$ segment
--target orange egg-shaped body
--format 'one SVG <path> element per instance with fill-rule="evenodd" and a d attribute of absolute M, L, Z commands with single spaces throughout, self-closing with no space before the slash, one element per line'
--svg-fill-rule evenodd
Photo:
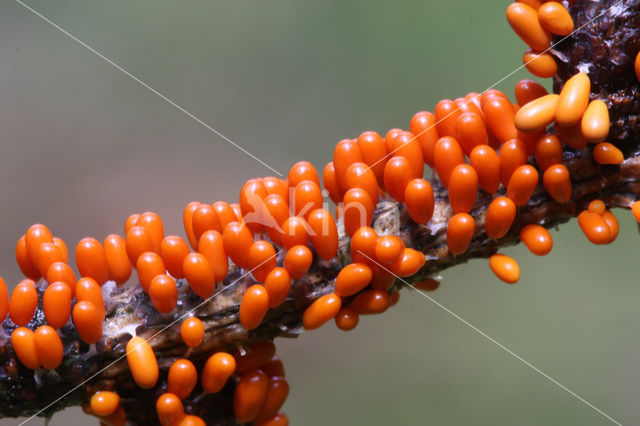
<path fill-rule="evenodd" d="M 274 343 L 268 340 L 264 340 L 251 343 L 244 354 L 238 353 L 234 356 L 236 363 L 236 373 L 241 374 L 255 369 L 262 368 L 262 365 L 274 357 L 276 349 Z"/>
<path fill-rule="evenodd" d="M 289 205 L 284 198 L 277 194 L 272 194 L 267 196 L 264 201 L 268 212 L 268 220 L 265 221 L 265 228 L 269 237 L 273 243 L 281 247 L 282 247 L 282 227 L 286 219 L 290 217 Z"/>
<path fill-rule="evenodd" d="M 575 125 L 565 127 L 557 125 L 554 126 L 554 131 L 563 143 L 574 149 L 579 150 L 583 149 L 588 145 L 589 141 L 582 132 L 580 123 Z"/>
<path fill-rule="evenodd" d="M 269 301 L 269 307 L 272 308 L 276 307 L 283 303 L 287 296 L 291 286 L 291 278 L 286 268 L 276 267 L 267 275 L 264 285 L 268 295 Z"/>
<path fill-rule="evenodd" d="M 449 99 L 445 99 L 438 102 L 434 110 L 436 121 L 436 130 L 441 137 L 455 137 L 456 132 L 455 129 L 455 123 L 462 112 L 455 103 L 455 102 Z"/>
<path fill-rule="evenodd" d="M 199 346 L 202 342 L 204 337 L 204 326 L 200 319 L 194 317 L 186 319 L 182 322 L 180 329 L 181 338 L 186 345 L 192 348 Z"/>
<path fill-rule="evenodd" d="M 389 265 L 399 259 L 405 247 L 405 243 L 398 236 L 392 235 L 388 235 L 377 238 L 375 250 L 375 257 L 377 261 L 385 265 Z"/>
<path fill-rule="evenodd" d="M 414 178 L 412 169 L 410 163 L 405 157 L 399 156 L 392 156 L 387 162 L 384 169 L 384 187 L 390 196 L 397 201 L 402 202 L 404 201 L 404 194 L 407 184 Z"/>
<path fill-rule="evenodd" d="M 234 222 L 230 222 L 225 228 L 223 232 L 223 243 L 224 249 L 227 254 L 236 265 L 242 268 L 248 268 L 249 264 L 248 252 L 250 247 L 254 241 L 250 230 L 244 223 Z"/>
<path fill-rule="evenodd" d="M 483 104 L 483 110 L 487 126 L 498 139 L 502 143 L 517 137 L 517 130 L 515 124 L 515 113 L 511 102 L 507 99 L 499 97 L 494 97 Z"/>
<path fill-rule="evenodd" d="M 424 172 L 424 165 L 422 152 L 422 148 L 414 135 L 410 132 L 405 131 L 400 133 L 394 138 L 394 142 L 391 150 L 389 156 L 400 156 L 404 157 L 409 161 L 413 174 L 414 178 L 422 177 Z"/>
<path fill-rule="evenodd" d="M 193 213 L 192 222 L 193 232 L 195 239 L 199 241 L 200 238 L 203 233 L 209 230 L 215 230 L 221 233 L 222 229 L 217 213 L 212 205 L 206 204 L 203 203 L 197 206 Z M 246 212 L 254 211 L 249 209 L 248 205 L 245 205 Z M 246 198 L 240 198 L 247 203 Z M 256 197 L 260 198 L 257 194 Z"/>
<path fill-rule="evenodd" d="M 379 190 L 376 177 L 372 170 L 364 163 L 354 163 L 347 168 L 346 180 L 347 188 L 360 188 L 366 191 L 369 195 L 374 203 L 377 203 Z"/>
<path fill-rule="evenodd" d="M 292 279 L 300 279 L 306 274 L 313 260 L 313 256 L 308 247 L 300 245 L 293 247 L 287 251 L 284 261 L 284 267 L 289 273 Z"/>
<path fill-rule="evenodd" d="M 42 364 L 38 356 L 38 353 L 36 347 L 34 334 L 30 329 L 23 327 L 18 327 L 11 333 L 11 346 L 19 361 L 26 367 L 34 370 L 40 368 Z"/>
<path fill-rule="evenodd" d="M 307 180 L 299 183 L 295 188 L 292 202 L 295 214 L 301 217 L 307 217 L 311 211 L 322 207 L 322 192 L 320 186 L 315 182 Z"/>
<path fill-rule="evenodd" d="M 396 276 L 387 269 L 390 267 L 382 267 L 375 263 L 371 265 L 372 272 L 372 276 L 371 287 L 377 290 L 383 290 L 388 291 L 394 284 L 396 280 Z"/>
<path fill-rule="evenodd" d="M 144 252 L 137 258 L 136 266 L 139 282 L 145 292 L 149 293 L 149 287 L 152 279 L 157 276 L 165 273 L 166 269 L 161 256 L 154 252 Z"/>
<path fill-rule="evenodd" d="M 186 416 L 184 412 L 184 407 L 179 397 L 170 393 L 165 393 L 158 398 L 156 402 L 156 410 L 162 426 L 171 426 L 178 425 Z"/>
<path fill-rule="evenodd" d="M 597 144 L 594 148 L 593 152 L 593 156 L 596 162 L 600 164 L 609 164 L 616 165 L 622 163 L 624 160 L 624 156 L 621 150 L 620 150 L 614 145 L 610 143 L 606 142 L 602 142 Z"/>
<path fill-rule="evenodd" d="M 285 378 L 285 372 L 282 361 L 278 357 L 274 355 L 269 360 L 264 363 L 260 365 L 260 369 L 270 378 L 277 377 Z"/>
<path fill-rule="evenodd" d="M 440 282 L 437 280 L 432 278 L 428 278 L 415 284 L 414 285 L 415 288 L 422 291 L 435 291 L 440 286 Z"/>
<path fill-rule="evenodd" d="M 286 400 L 289 393 L 289 386 L 287 381 L 281 377 L 270 377 L 268 381 L 268 385 L 265 398 L 256 417 L 256 420 L 265 420 L 271 418 L 276 415 Z"/>
<path fill-rule="evenodd" d="M 223 388 L 236 369 L 236 362 L 233 356 L 225 352 L 218 352 L 209 357 L 202 370 L 201 381 L 202 386 L 205 392 L 210 393 L 217 393 Z"/>
<path fill-rule="evenodd" d="M 588 211 L 595 213 L 599 215 L 602 215 L 606 209 L 606 205 L 605 205 L 604 201 L 603 201 L 599 199 L 594 199 L 596 200 L 591 201 L 588 206 Z"/>
<path fill-rule="evenodd" d="M 153 245 L 151 237 L 147 230 L 143 227 L 139 226 L 135 226 L 128 231 L 125 239 L 126 243 L 126 250 L 131 264 L 135 266 L 138 258 L 143 253 L 153 251 Z"/>
<path fill-rule="evenodd" d="M 186 398 L 190 395 L 197 383 L 198 377 L 197 371 L 192 362 L 186 359 L 179 359 L 172 364 L 169 370 L 167 384 L 167 390 L 182 399 Z"/>
<path fill-rule="evenodd" d="M 66 283 L 70 287 L 72 294 L 75 288 L 76 283 L 76 279 L 73 270 L 67 263 L 61 262 L 54 262 L 49 268 L 45 277 L 48 283 L 61 282 Z"/>
<path fill-rule="evenodd" d="M 388 292 L 379 290 L 367 290 L 357 295 L 352 302 L 352 309 L 360 315 L 365 315 L 380 314 L 387 310 L 390 304 L 390 296 Z"/>
<path fill-rule="evenodd" d="M 213 270 L 216 282 L 222 282 L 227 275 L 229 266 L 227 253 L 224 248 L 224 240 L 222 235 L 218 231 L 210 230 L 201 235 L 198 245 L 198 252 L 204 256 L 208 261 Z M 189 255 L 188 252 L 185 257 Z"/>
<path fill-rule="evenodd" d="M 346 183 L 346 173 L 349 166 L 354 163 L 363 161 L 362 155 L 359 147 L 356 141 L 349 139 L 342 139 L 335 147 L 333 155 L 333 161 L 337 182 L 339 187 L 342 191 L 346 191 L 348 189 Z"/>
<path fill-rule="evenodd" d="M 521 240 L 533 254 L 540 256 L 548 254 L 551 250 L 553 246 L 553 240 L 549 231 L 540 225 L 531 224 L 522 228 L 520 232 L 520 238 Z"/>
<path fill-rule="evenodd" d="M 114 392 L 110 391 L 99 391 L 92 395 L 90 401 L 90 405 L 91 409 L 95 415 L 100 416 L 107 416 L 115 412 L 118 407 L 120 403 L 120 398 L 118 394 Z"/>
<path fill-rule="evenodd" d="M 150 281 L 149 291 L 149 295 L 154 308 L 161 313 L 169 313 L 177 306 L 178 296 L 176 284 L 174 279 L 168 275 L 161 274 L 156 276 Z"/>
<path fill-rule="evenodd" d="M 435 200 L 433 190 L 431 184 L 427 181 L 421 178 L 417 178 L 408 182 L 405 188 L 404 197 L 404 202 L 411 219 L 417 223 L 421 224 L 425 224 L 430 220 L 433 215 Z"/>
<path fill-rule="evenodd" d="M 16 245 L 15 251 L 15 255 L 17 263 L 20 269 L 24 276 L 35 281 L 40 279 L 41 275 L 38 269 L 35 265 L 30 259 L 28 250 L 26 244 L 26 239 L 23 235 L 18 241 Z"/>
<path fill-rule="evenodd" d="M 70 316 L 71 312 L 72 293 L 69 285 L 63 282 L 53 282 L 48 286 L 43 295 L 43 309 L 46 321 L 50 325 L 55 328 L 61 328 L 65 326 Z"/>
<path fill-rule="evenodd" d="M 448 188 L 450 205 L 453 213 L 467 213 L 471 211 L 475 202 L 478 186 L 478 175 L 473 167 L 465 164 L 460 164 L 453 169 L 449 178 L 449 186 Z"/>
<path fill-rule="evenodd" d="M 515 260 L 505 255 L 499 254 L 494 254 L 489 259 L 489 265 L 494 274 L 503 281 L 510 284 L 516 283 L 520 277 L 520 268 Z"/>
<path fill-rule="evenodd" d="M 431 167 L 434 167 L 434 151 L 436 143 L 440 137 L 436 128 L 436 120 L 435 115 L 430 112 L 422 111 L 415 114 L 410 121 L 410 131 L 415 135 L 421 146 L 423 155 L 423 161 Z"/>
<path fill-rule="evenodd" d="M 362 162 L 368 166 L 373 173 L 377 181 L 379 186 L 383 186 L 383 171 L 387 158 L 387 149 L 382 136 L 375 132 L 371 131 L 365 131 L 356 140 L 362 156 Z M 325 187 L 331 191 L 327 186 L 325 180 Z"/>
<path fill-rule="evenodd" d="M 351 263 L 353 264 L 346 265 L 338 274 L 335 281 L 335 286 L 334 290 L 335 294 L 341 297 L 346 297 L 355 294 L 366 287 L 370 282 L 372 278 L 372 271 L 367 265 L 358 263 Z"/>
<path fill-rule="evenodd" d="M 516 206 L 521 206 L 527 203 L 531 197 L 538 183 L 539 177 L 537 170 L 533 167 L 529 165 L 522 165 L 515 170 L 512 175 L 507 186 L 507 197 L 513 200 Z"/>
<path fill-rule="evenodd" d="M 370 264 L 376 259 L 375 249 L 378 238 L 377 234 L 374 229 L 367 227 L 362 227 L 355 232 L 350 241 L 350 255 L 354 263 L 359 263 Z"/>
<path fill-rule="evenodd" d="M 548 194 L 558 203 L 565 203 L 571 198 L 572 192 L 572 186 L 568 169 L 562 164 L 557 164 L 548 168 L 543 175 L 543 184 Z"/>
<path fill-rule="evenodd" d="M 496 239 L 502 238 L 509 230 L 515 218 L 517 209 L 515 203 L 509 198 L 503 196 L 495 198 L 489 205 L 485 219 L 485 232 L 489 238 Z"/>
<path fill-rule="evenodd" d="M 294 188 L 301 182 L 308 180 L 315 182 L 318 186 L 320 183 L 319 176 L 314 166 L 310 163 L 306 161 L 300 161 L 292 166 L 287 176 L 287 184 L 289 188 Z M 283 195 L 281 192 L 276 192 L 287 200 L 288 193 Z M 274 192 L 265 187 L 265 188 L 269 194 L 274 193 Z M 266 185 L 270 187 L 274 185 Z"/>
<path fill-rule="evenodd" d="M 418 272 L 426 262 L 426 258 L 424 254 L 412 248 L 405 248 L 397 260 L 389 266 L 390 271 L 395 275 L 401 277 L 406 277 L 411 276 Z"/>
<path fill-rule="evenodd" d="M 495 193 L 498 189 L 500 184 L 501 168 L 500 158 L 494 149 L 487 145 L 478 145 L 470 152 L 470 164 L 475 170 L 478 176 L 478 181 L 481 188 L 488 193 Z"/>
<path fill-rule="evenodd" d="M 542 27 L 538 19 L 538 12 L 526 4 L 520 3 L 512 3 L 508 6 L 506 14 L 507 19 L 512 28 L 521 39 L 531 48 L 541 51 L 547 49 L 551 42 L 551 34 Z"/>
<path fill-rule="evenodd" d="M 220 222 L 221 228 L 224 229 L 228 223 L 239 220 L 238 219 L 233 209 L 229 203 L 222 201 L 217 201 L 212 204 L 212 206 L 217 215 Z M 269 191 L 265 182 L 265 190 L 266 188 L 268 193 Z M 288 191 L 287 194 L 288 197 Z"/>
<path fill-rule="evenodd" d="M 149 389 L 156 385 L 159 376 L 159 372 L 157 360 L 151 345 L 145 340 L 139 337 L 135 336 L 126 344 L 126 355 L 128 364 L 133 378 L 137 385 L 144 389 Z"/>
<path fill-rule="evenodd" d="M 239 309 L 239 318 L 241 323 L 245 329 L 250 330 L 257 328 L 261 323 L 269 307 L 269 299 L 267 291 L 262 285 L 256 284 L 247 289 L 242 298 Z"/>
<path fill-rule="evenodd" d="M 38 264 L 38 254 L 39 248 L 42 243 L 53 243 L 53 237 L 49 229 L 44 224 L 34 224 L 25 232 L 25 242 L 28 254 L 28 257 L 32 265 L 37 266 Z"/>
<path fill-rule="evenodd" d="M 434 154 L 434 166 L 442 184 L 447 187 L 451 173 L 456 166 L 464 163 L 464 154 L 460 145 L 454 137 L 441 137 L 435 145 Z"/>
<path fill-rule="evenodd" d="M 479 145 L 487 145 L 489 141 L 487 132 L 483 118 L 479 114 L 472 112 L 465 112 L 456 120 L 456 138 L 460 144 L 463 151 L 466 155 L 469 155 L 472 149 Z"/>
<path fill-rule="evenodd" d="M 553 165 L 562 163 L 562 143 L 556 135 L 552 134 L 546 134 L 536 142 L 535 149 L 535 156 L 536 162 L 540 170 L 544 172 Z"/>
<path fill-rule="evenodd" d="M 328 192 L 330 198 L 335 204 L 339 203 L 343 196 L 343 192 L 338 185 L 337 179 L 333 162 L 329 162 L 323 170 L 323 186 Z"/>
<path fill-rule="evenodd" d="M 339 296 L 333 293 L 329 293 L 320 297 L 307 307 L 303 315 L 303 325 L 305 329 L 309 330 L 318 328 L 325 323 L 335 317 L 342 305 L 342 302 Z"/>
<path fill-rule="evenodd" d="M 304 218 L 296 216 L 291 216 L 282 222 L 281 245 L 284 249 L 289 249 L 296 245 L 307 245 L 309 240 L 308 227 L 306 220 Z"/>
<path fill-rule="evenodd" d="M 500 168 L 501 180 L 505 188 L 508 184 L 512 174 L 517 168 L 525 164 L 527 159 L 527 149 L 523 142 L 518 139 L 514 139 L 506 142 L 502 147 L 500 151 Z"/>
<path fill-rule="evenodd" d="M 351 188 L 345 193 L 344 200 L 344 208 L 343 213 L 345 230 L 348 235 L 353 235 L 359 228 L 369 226 L 373 217 L 375 206 L 374 202 L 366 191 L 360 188 Z"/>
<path fill-rule="evenodd" d="M 99 285 L 103 285 L 108 279 L 109 275 L 105 251 L 101 243 L 93 238 L 84 238 L 76 245 L 76 262 L 78 270 L 81 276 L 90 277 L 94 279 Z"/>
<path fill-rule="evenodd" d="M 186 235 L 189 243 L 193 250 L 197 249 L 197 240 L 193 231 L 193 215 L 195 211 L 201 203 L 197 201 L 193 201 L 187 204 L 183 212 L 183 223 Z"/>
<path fill-rule="evenodd" d="M 210 297 L 214 292 L 216 283 L 214 271 L 209 261 L 201 253 L 191 253 L 186 256 L 183 262 L 183 269 L 185 277 L 191 288 L 197 295 L 204 299 Z"/>
<path fill-rule="evenodd" d="M 74 294 L 77 301 L 87 301 L 92 303 L 101 313 L 103 321 L 105 317 L 105 308 L 104 301 L 101 289 L 95 280 L 89 277 L 83 277 L 77 281 Z"/>
<path fill-rule="evenodd" d="M 557 35 L 563 36 L 567 36 L 573 32 L 574 28 L 574 22 L 568 10 L 559 2 L 548 1 L 541 5 L 538 10 L 538 19 L 541 25 L 545 30 Z"/>
<path fill-rule="evenodd" d="M 528 79 L 523 79 L 518 82 L 515 87 L 515 95 L 518 105 L 523 106 L 529 102 L 539 98 L 548 94 L 548 91 L 539 83 L 535 81 Z"/>
<path fill-rule="evenodd" d="M 555 114 L 555 119 L 558 124 L 562 126 L 567 126 L 574 125 L 580 122 L 586 110 L 589 103 L 590 89 L 590 80 L 587 74 L 580 72 L 568 79 L 564 84 L 558 98 Z"/>
<path fill-rule="evenodd" d="M 126 249 L 126 240 L 120 236 L 115 234 L 111 234 L 106 237 L 103 243 L 109 278 L 111 280 L 115 281 L 118 286 L 123 284 L 130 278 L 132 271 L 132 267 Z"/>
<path fill-rule="evenodd" d="M 150 236 L 152 241 L 153 249 L 156 253 L 160 253 L 160 246 L 161 242 L 164 237 L 164 228 L 163 223 L 159 215 L 153 212 L 146 212 L 141 214 L 136 223 L 136 226 L 141 226 L 146 229 Z"/>
<path fill-rule="evenodd" d="M 545 128 L 554 121 L 559 95 L 555 94 L 550 94 L 534 100 L 523 106 L 515 115 L 515 125 L 518 130 L 525 132 L 533 132 Z"/>
<path fill-rule="evenodd" d="M 354 329 L 357 325 L 359 321 L 359 315 L 353 308 L 349 307 L 342 307 L 339 311 L 335 317 L 335 323 L 338 328 L 344 331 L 349 331 Z"/>
<path fill-rule="evenodd" d="M 242 375 L 236 386 L 233 404 L 234 413 L 237 420 L 242 423 L 253 421 L 257 416 L 266 398 L 268 387 L 268 379 L 262 371 L 258 370 L 253 370 Z"/>
<path fill-rule="evenodd" d="M 124 228 L 125 234 L 129 232 L 129 230 L 135 226 L 136 226 L 138 220 L 140 216 L 140 214 L 135 213 L 130 215 L 129 215 L 125 221 Z"/>
<path fill-rule="evenodd" d="M 65 242 L 61 238 L 55 237 L 53 239 L 53 244 L 57 247 L 60 252 L 62 256 L 63 262 L 68 262 L 68 249 Z"/>
<path fill-rule="evenodd" d="M 189 246 L 187 244 L 180 236 L 171 235 L 164 238 L 161 243 L 160 250 L 160 254 L 167 270 L 172 277 L 179 279 L 184 278 L 183 265 L 184 259 L 190 252 Z"/>
<path fill-rule="evenodd" d="M 558 66 L 553 56 L 547 52 L 541 52 L 530 49 L 524 52 L 522 59 L 525 67 L 531 74 L 537 77 L 544 78 L 551 78 L 558 72 Z"/>
<path fill-rule="evenodd" d="M 249 267 L 254 278 L 263 284 L 268 274 L 276 267 L 276 252 L 272 244 L 263 240 L 259 240 L 252 244 L 249 250 L 249 255 L 250 261 Z"/>
<path fill-rule="evenodd" d="M 45 276 L 47 272 L 50 265 L 56 262 L 64 262 L 65 260 L 63 255 L 58 248 L 54 243 L 42 243 L 39 247 L 38 251 L 37 266 L 39 271 L 42 276 Z"/>
<path fill-rule="evenodd" d="M 325 209 L 316 209 L 308 215 L 307 220 L 310 230 L 309 234 L 311 242 L 317 255 L 322 259 L 327 261 L 332 259 L 337 255 L 339 243 L 337 227 L 333 216 Z"/>
<path fill-rule="evenodd" d="M 102 337 L 102 325 L 103 319 L 102 312 L 92 302 L 86 301 L 79 301 L 74 307 L 72 313 L 72 317 L 74 325 L 80 337 L 85 343 L 90 344 L 96 343 Z"/>
<path fill-rule="evenodd" d="M 32 319 L 37 307 L 38 301 L 38 295 L 32 280 L 25 280 L 17 285 L 12 292 L 9 302 L 8 308 L 9 316 L 14 323 L 19 326 L 27 325 Z"/>
<path fill-rule="evenodd" d="M 611 240 L 611 234 L 610 229 L 606 221 L 601 215 L 585 210 L 578 215 L 578 223 L 581 229 L 589 241 L 597 245 L 608 244 Z"/>
<path fill-rule="evenodd" d="M 468 213 L 458 213 L 449 220 L 447 228 L 447 244 L 449 251 L 455 254 L 461 254 L 465 252 L 469 245 L 473 236 L 475 229 L 475 220 Z"/>
<path fill-rule="evenodd" d="M 58 367 L 62 361 L 64 354 L 64 348 L 60 337 L 55 330 L 55 329 L 47 325 L 41 325 L 34 331 L 34 339 L 37 355 L 43 367 L 47 369 L 52 370 Z"/>

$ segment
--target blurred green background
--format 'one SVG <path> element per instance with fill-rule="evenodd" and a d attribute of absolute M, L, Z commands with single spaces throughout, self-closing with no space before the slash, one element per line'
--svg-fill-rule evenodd
<path fill-rule="evenodd" d="M 284 174 L 295 161 L 306 159 L 320 168 L 330 159 L 336 141 L 370 129 L 383 132 L 392 127 L 407 127 L 412 113 L 433 108 L 438 100 L 485 89 L 521 65 L 524 46 L 508 27 L 503 13 L 508 2 L 342 1 L 156 1 L 30 0 L 29 5 Z M 164 218 L 167 233 L 182 233 L 181 211 L 188 201 L 235 200 L 241 185 L 247 178 L 274 174 L 14 1 L 5 0 L 0 13 L 0 239 L 0 274 L 13 285 L 21 278 L 14 260 L 14 243 L 31 223 L 43 222 L 72 246 L 82 237 L 122 233 L 124 220 L 131 212 L 156 211 Z M 379 317 L 363 317 L 356 331 L 344 333 L 331 324 L 294 340 L 278 339 L 278 352 L 284 361 L 292 392 L 284 408 L 294 425 L 554 425 L 611 423 L 598 413 L 414 291 L 403 291 L 398 305 Z M 524 278 L 511 287 L 496 280 L 483 259 L 446 271 L 441 288 L 432 297 L 622 423 L 634 423 L 640 419 L 640 378 L 638 333 L 637 230 L 630 213 L 620 211 L 621 235 L 613 245 L 597 248 L 587 243 L 574 220 L 553 233 L 556 247 L 548 257 L 538 259 L 519 246 L 505 251 L 520 262 Z M 50 425 L 98 424 L 75 408 L 55 416 Z M 522 69 L 497 86 L 511 96 L 516 81 L 530 76 Z M 17 419 L 4 419 L 0 424 L 17 424 Z"/>

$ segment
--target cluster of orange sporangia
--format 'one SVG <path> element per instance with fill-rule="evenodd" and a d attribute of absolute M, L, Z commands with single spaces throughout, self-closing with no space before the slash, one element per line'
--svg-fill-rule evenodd
<path fill-rule="evenodd" d="M 391 129 L 383 136 L 373 130 L 338 143 L 320 178 L 314 166 L 304 161 L 294 164 L 285 180 L 273 177 L 251 179 L 242 186 L 238 202 L 189 203 L 182 213 L 187 241 L 177 235 L 165 236 L 162 219 L 155 213 L 134 214 L 125 220 L 124 237 L 113 233 L 102 241 L 86 237 L 76 245 L 75 256 L 79 278 L 68 263 L 67 245 L 39 223 L 29 228 L 16 245 L 16 260 L 25 277 L 9 297 L 5 283 L 0 280 L 0 318 L 9 317 L 15 326 L 11 338 L 13 350 L 22 364 L 31 369 L 56 369 L 64 358 L 64 348 L 56 329 L 73 326 L 84 343 L 94 344 L 100 340 L 106 313 L 102 287 L 108 280 L 122 286 L 136 269 L 139 283 L 158 313 L 171 313 L 180 301 L 175 280 L 184 279 L 194 294 L 207 300 L 228 274 L 231 264 L 250 273 L 256 283 L 245 289 L 239 308 L 239 321 L 248 331 L 259 327 L 269 309 L 277 308 L 289 297 L 292 283 L 305 277 L 314 261 L 329 261 L 337 255 L 341 231 L 350 236 L 351 261 L 338 272 L 332 291 L 308 305 L 301 320 L 305 329 L 315 329 L 333 319 L 340 330 L 355 329 L 360 315 L 382 313 L 397 301 L 398 293 L 392 290 L 397 277 L 409 277 L 425 265 L 425 255 L 394 235 L 378 234 L 371 223 L 379 200 L 392 200 L 401 203 L 417 226 L 429 224 L 436 204 L 431 180 L 425 179 L 425 163 L 448 192 L 447 249 L 454 255 L 464 254 L 474 237 L 482 235 L 498 241 L 508 233 L 520 210 L 536 192 L 545 192 L 557 203 L 567 203 L 572 197 L 571 175 L 563 162 L 564 149 L 582 150 L 593 144 L 593 160 L 601 164 L 619 165 L 625 157 L 613 144 L 605 142 L 610 126 L 606 104 L 592 98 L 588 74 L 580 72 L 567 81 L 559 94 L 550 94 L 533 80 L 522 80 L 515 85 L 515 104 L 501 91 L 491 90 L 437 103 L 433 112 L 418 111 L 408 123 L 409 130 Z M 199 373 L 189 358 L 175 360 L 161 384 L 157 360 L 149 342 L 135 336 L 127 343 L 127 358 L 132 377 L 141 388 L 161 387 L 163 392 L 157 400 L 157 413 L 163 425 L 203 424 L 200 418 L 185 412 L 182 401 L 191 396 L 199 380 L 204 393 L 218 393 L 229 381 L 235 384 L 234 412 L 239 421 L 275 426 L 289 423 L 279 411 L 289 390 L 272 342 L 257 342 L 244 353 L 215 352 Z M 550 76 L 552 56 L 541 52 L 549 47 L 551 34 L 566 35 L 573 30 L 573 20 L 561 3 L 532 0 L 511 4 L 506 16 L 517 34 L 533 49 L 534 60 L 526 67 L 537 76 Z M 578 223 L 588 239 L 595 244 L 608 244 L 617 237 L 619 223 L 601 200 L 594 200 L 578 217 Z M 86 410 L 106 424 L 123 425 L 126 417 L 116 393 L 108 389 L 95 394 Z M 523 226 L 519 237 L 534 255 L 546 255 L 553 247 L 551 235 L 540 223 Z M 517 261 L 500 253 L 489 257 L 489 268 L 503 281 L 515 284 L 521 275 Z M 181 323 L 181 337 L 188 348 L 198 347 L 204 339 L 204 325 L 195 315 Z M 32 330 L 28 327 L 39 303 L 35 283 L 42 277 L 48 283 L 41 300 L 46 324 Z M 476 226 L 477 212 L 473 212 L 479 190 L 493 197 L 483 215 L 484 227 Z M 415 285 L 419 290 L 435 290 L 440 283 L 431 277 Z M 324 203 L 323 186 L 336 206 L 336 218 Z M 640 221 L 640 203 L 631 208 Z M 635 69 L 640 71 L 640 56 Z"/>
<path fill-rule="evenodd" d="M 208 358 L 201 371 L 200 382 L 203 392 L 211 394 L 220 392 L 226 385 L 229 380 L 236 380 L 233 402 L 234 413 L 238 422 L 251 422 L 258 426 L 283 426 L 288 424 L 288 417 L 279 411 L 288 396 L 289 388 L 282 362 L 275 354 L 275 345 L 269 341 L 260 341 L 251 345 L 246 353 L 233 356 L 225 352 L 216 352 Z M 198 382 L 198 372 L 193 363 L 186 358 L 175 360 L 168 371 L 165 391 L 157 399 L 155 407 L 160 423 L 164 425 L 196 426 L 205 424 L 201 418 L 186 413 L 182 401 L 192 395 Z M 99 417 L 102 425 L 125 425 L 126 416 L 118 394 L 112 391 L 97 391 L 83 408 L 86 413 Z M 151 367 L 144 367 L 150 354 L 134 354 L 140 356 L 134 373 L 138 382 L 158 380 L 151 377 L 143 377 L 148 373 L 152 377 L 155 373 Z M 197 346 L 202 340 L 201 334 L 198 341 L 188 340 L 194 336 L 185 337 L 183 325 L 183 336 L 190 346 Z M 136 336 L 128 344 L 137 345 Z"/>
<path fill-rule="evenodd" d="M 554 58 L 547 50 L 551 47 L 552 35 L 569 36 L 574 30 L 574 22 L 568 10 L 560 2 L 536 0 L 519 0 L 508 6 L 506 14 L 509 23 L 520 38 L 530 47 L 523 55 L 523 62 L 525 66 L 533 75 L 543 78 L 553 77 L 557 72 L 558 68 Z"/>

